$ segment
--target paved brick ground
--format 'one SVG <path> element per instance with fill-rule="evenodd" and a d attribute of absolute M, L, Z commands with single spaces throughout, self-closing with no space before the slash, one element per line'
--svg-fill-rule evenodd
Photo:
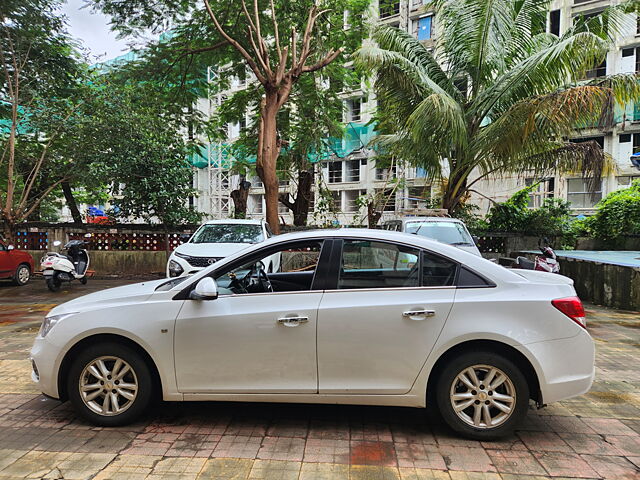
<path fill-rule="evenodd" d="M 39 282 L 22 289 L 0 285 L 0 478 L 89 479 L 291 479 L 470 480 L 474 479 L 533 480 L 544 478 L 577 478 L 640 479 L 640 314 L 589 307 L 589 329 L 597 344 L 597 380 L 591 393 L 538 411 L 532 409 L 520 430 L 512 437 L 499 442 L 480 442 L 458 439 L 442 425 L 428 422 L 423 411 L 405 408 L 226 403 L 160 404 L 138 423 L 121 429 L 96 428 L 78 419 L 68 405 L 43 398 L 30 382 L 27 354 L 43 313 L 62 298 L 66 300 L 90 290 L 114 286 L 118 282 L 97 280 L 86 287 L 76 284 L 69 286 L 62 297 L 48 293 Z"/>

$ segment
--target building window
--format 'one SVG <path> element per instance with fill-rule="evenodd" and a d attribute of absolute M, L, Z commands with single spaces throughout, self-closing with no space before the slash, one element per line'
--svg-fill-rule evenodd
<path fill-rule="evenodd" d="M 383 212 L 395 212 L 396 208 L 396 190 L 392 189 L 386 190 L 377 190 L 377 194 L 381 196 L 380 202 Z"/>
<path fill-rule="evenodd" d="M 587 71 L 586 76 L 587 79 L 599 78 L 600 77 L 606 76 L 607 64 L 606 57 L 605 60 L 600 64 L 594 68 L 590 70 Z"/>
<path fill-rule="evenodd" d="M 573 143 L 583 143 L 591 141 L 595 141 L 603 150 L 604 148 L 604 136 L 598 136 L 596 137 L 585 137 L 575 138 L 570 141 Z"/>
<path fill-rule="evenodd" d="M 629 187 L 632 183 L 633 182 L 637 180 L 640 180 L 640 175 L 632 175 L 628 176 L 620 176 L 616 178 L 617 182 L 617 185 L 621 187 Z"/>
<path fill-rule="evenodd" d="M 639 35 L 640 35 L 640 13 L 638 16 L 637 14 L 636 25 L 636 34 Z"/>
<path fill-rule="evenodd" d="M 407 208 L 411 209 L 424 208 L 429 201 L 431 196 L 431 186 L 414 186 L 408 188 L 407 203 Z"/>
<path fill-rule="evenodd" d="M 249 181 L 254 188 L 263 188 L 264 186 L 262 181 L 259 176 L 253 176 L 255 177 L 251 177 Z"/>
<path fill-rule="evenodd" d="M 358 122 L 361 120 L 362 106 L 362 98 L 355 98 L 347 101 L 348 117 L 348 122 Z"/>
<path fill-rule="evenodd" d="M 571 208 L 577 209 L 584 208 L 592 208 L 602 199 L 602 193 L 601 186 L 595 192 L 589 192 L 588 181 L 582 178 L 567 179 L 567 201 L 571 204 Z"/>
<path fill-rule="evenodd" d="M 632 154 L 636 154 L 640 153 L 640 132 L 636 133 L 630 134 L 632 133 L 619 134 L 619 143 L 628 143 L 632 142 Z"/>
<path fill-rule="evenodd" d="M 549 19 L 549 33 L 553 34 L 560 37 L 560 28 L 561 10 L 554 10 L 550 12 Z"/>
<path fill-rule="evenodd" d="M 387 168 L 376 168 L 375 171 L 375 179 L 377 180 L 381 180 L 385 181 L 391 178 L 395 178 L 396 176 L 396 166 L 394 165 L 391 169 Z"/>
<path fill-rule="evenodd" d="M 525 178 L 525 185 L 528 187 L 538 182 L 538 185 L 530 193 L 528 207 L 531 208 L 537 208 L 541 207 L 545 199 L 554 197 L 555 179 L 553 177 L 541 180 L 534 178 Z"/>
<path fill-rule="evenodd" d="M 346 162 L 346 180 L 344 181 L 351 182 L 356 182 L 360 180 L 360 160 L 350 160 Z"/>
<path fill-rule="evenodd" d="M 414 21 L 414 35 L 418 40 L 423 41 L 428 40 L 432 38 L 432 16 L 425 16 Z"/>
<path fill-rule="evenodd" d="M 328 163 L 328 183 L 339 183 L 343 181 L 342 179 L 343 163 L 342 161 L 333 161 Z"/>
<path fill-rule="evenodd" d="M 359 211 L 358 200 L 359 197 L 366 194 L 366 191 L 358 190 L 347 190 L 344 192 L 345 196 L 345 212 L 354 213 Z"/>
<path fill-rule="evenodd" d="M 342 210 L 341 192 L 339 191 L 331 191 L 332 203 L 332 204 L 334 211 L 339 212 Z"/>
<path fill-rule="evenodd" d="M 379 17 L 382 19 L 394 16 L 399 14 L 400 10 L 400 2 L 392 0 L 379 0 Z"/>
<path fill-rule="evenodd" d="M 263 195 L 251 194 L 250 196 L 252 208 L 252 213 L 255 214 L 259 215 L 263 214 Z"/>

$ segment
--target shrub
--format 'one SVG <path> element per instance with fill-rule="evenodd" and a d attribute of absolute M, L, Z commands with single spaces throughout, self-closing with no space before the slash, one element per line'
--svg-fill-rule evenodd
<path fill-rule="evenodd" d="M 640 234 L 640 180 L 635 180 L 629 188 L 618 190 L 613 192 L 608 195 L 598 203 L 596 213 L 586 224 L 587 229 L 592 232 L 595 237 L 600 239 L 609 245 L 613 244 L 618 237 L 631 234 Z"/>

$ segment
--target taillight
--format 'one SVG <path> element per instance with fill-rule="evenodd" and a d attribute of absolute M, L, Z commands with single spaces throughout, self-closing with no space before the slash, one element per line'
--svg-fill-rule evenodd
<path fill-rule="evenodd" d="M 576 295 L 571 297 L 561 298 L 552 300 L 552 305 L 583 328 L 586 328 L 586 323 L 585 312 L 581 301 Z"/>

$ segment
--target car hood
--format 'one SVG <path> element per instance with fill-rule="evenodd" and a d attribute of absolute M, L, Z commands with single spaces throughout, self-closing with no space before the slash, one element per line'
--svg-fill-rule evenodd
<path fill-rule="evenodd" d="M 186 243 L 177 247 L 174 251 L 181 254 L 193 256 L 208 257 L 217 257 L 221 258 L 226 257 L 241 250 L 253 245 L 248 243 L 202 243 L 198 244 L 194 243 Z"/>
<path fill-rule="evenodd" d="M 149 281 L 107 289 L 79 297 L 57 306 L 49 312 L 49 315 L 54 315 L 91 310 L 109 305 L 125 303 L 137 303 L 144 302 L 155 290 L 161 284 L 167 282 L 166 277 L 164 279 Z"/>

